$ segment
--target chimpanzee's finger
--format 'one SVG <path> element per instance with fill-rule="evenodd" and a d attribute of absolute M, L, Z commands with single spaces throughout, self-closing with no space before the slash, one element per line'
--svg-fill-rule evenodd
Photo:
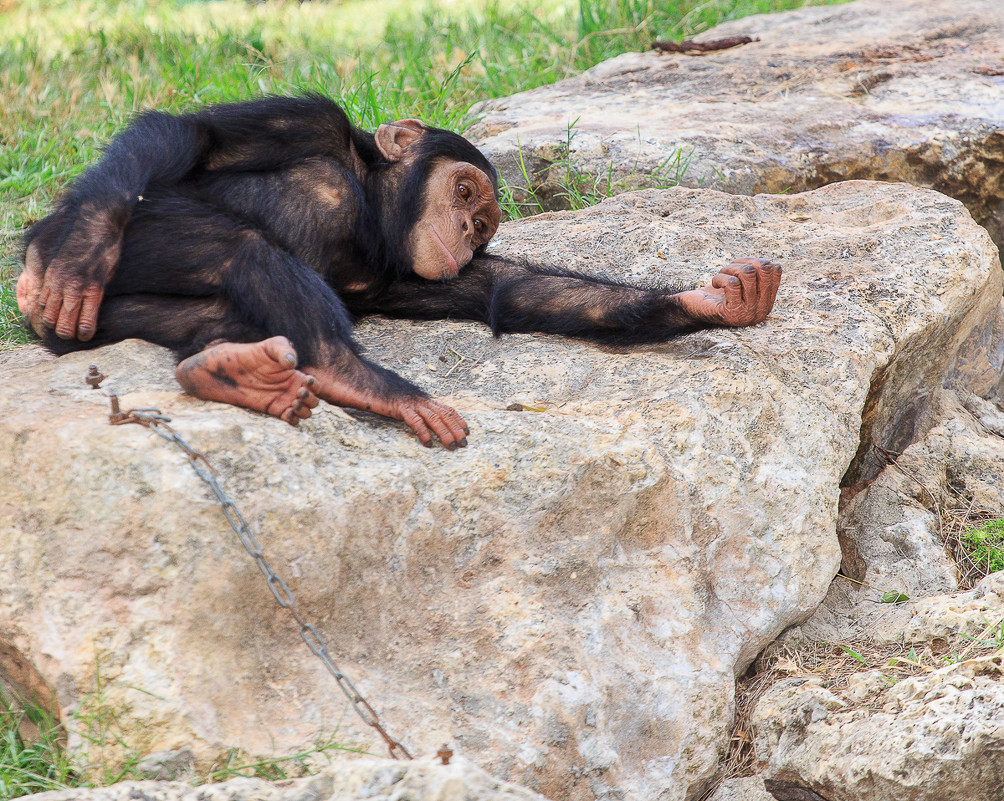
<path fill-rule="evenodd" d="M 454 437 L 453 433 L 443 418 L 439 414 L 438 404 L 432 402 L 428 402 L 419 408 L 419 413 L 426 424 L 435 434 L 436 436 L 447 449 L 454 450 L 458 447 L 459 439 Z"/>
<path fill-rule="evenodd" d="M 764 266 L 763 270 L 765 278 L 763 291 L 764 301 L 764 309 L 763 316 L 764 320 L 773 307 L 775 302 L 777 293 L 780 285 L 783 273 L 782 267 L 774 262 L 768 261 Z"/>
<path fill-rule="evenodd" d="M 76 337 L 82 341 L 88 341 L 93 337 L 97 327 L 98 311 L 103 298 L 103 290 L 96 286 L 90 286 L 83 291 L 82 300 L 76 332 Z"/>
<path fill-rule="evenodd" d="M 312 386 L 312 381 L 313 377 L 310 377 L 307 382 L 307 386 L 301 387 L 297 394 L 297 399 L 309 408 L 314 409 L 318 404 L 320 399 L 307 387 Z"/>
<path fill-rule="evenodd" d="M 431 432 L 423 419 L 412 406 L 405 406 L 402 410 L 402 419 L 416 434 L 424 446 L 431 447 L 433 436 Z"/>
<path fill-rule="evenodd" d="M 75 287 L 67 287 L 64 291 L 60 310 L 55 327 L 56 335 L 63 339 L 74 339 L 76 335 L 82 301 L 82 293 Z"/>
<path fill-rule="evenodd" d="M 293 369 L 297 366 L 298 356 L 289 339 L 284 336 L 279 335 L 263 340 L 262 344 L 269 357 L 278 364 Z"/>
<path fill-rule="evenodd" d="M 723 273 L 719 273 L 712 278 L 712 285 L 714 288 L 723 289 L 725 296 L 725 307 L 727 311 L 734 311 L 742 307 L 743 303 L 742 296 L 742 288 L 740 279 L 733 275 Z"/>
<path fill-rule="evenodd" d="M 740 281 L 742 300 L 744 304 L 755 307 L 758 297 L 758 277 L 757 268 L 753 261 L 760 264 L 761 260 L 744 259 L 734 261 L 720 270 L 721 273 L 736 276 Z"/>
<path fill-rule="evenodd" d="M 467 447 L 466 435 L 469 434 L 469 428 L 464 420 L 456 410 L 447 405 L 436 402 L 433 402 L 440 417 L 448 428 L 453 439 L 459 447 Z"/>

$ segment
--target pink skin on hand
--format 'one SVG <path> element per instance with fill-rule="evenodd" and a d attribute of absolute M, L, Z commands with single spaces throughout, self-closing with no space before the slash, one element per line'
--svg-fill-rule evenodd
<path fill-rule="evenodd" d="M 782 267 L 768 260 L 756 258 L 741 258 L 733 261 L 714 276 L 710 285 L 674 295 L 686 311 L 702 322 L 731 327 L 749 326 L 764 321 L 773 307 L 782 275 Z"/>

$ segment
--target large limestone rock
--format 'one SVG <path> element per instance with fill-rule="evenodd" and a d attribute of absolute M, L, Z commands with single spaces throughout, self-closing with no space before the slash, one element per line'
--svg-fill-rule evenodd
<path fill-rule="evenodd" d="M 855 3 L 749 17 L 719 26 L 698 38 L 706 41 L 736 35 L 758 36 L 761 41 L 700 57 L 639 52 L 616 57 L 575 78 L 481 105 L 482 118 L 469 132 L 514 185 L 525 185 L 519 155 L 533 180 L 543 182 L 542 198 L 554 193 L 567 158 L 578 171 L 605 177 L 609 169 L 626 184 L 652 181 L 651 173 L 660 168 L 663 181 L 681 177 L 685 185 L 714 187 L 741 194 L 806 190 L 839 180 L 863 178 L 908 182 L 937 189 L 962 200 L 1000 245 L 1004 238 L 1004 5 L 999 0 L 859 0 Z"/>
<path fill-rule="evenodd" d="M 28 348 L 6 359 L 0 401 L 0 633 L 52 685 L 65 712 L 92 692 L 99 667 L 104 695 L 131 743 L 145 750 L 191 747 L 203 766 L 231 745 L 261 755 L 288 750 L 331 728 L 379 753 L 380 743 L 345 708 L 341 694 L 305 646 L 179 450 L 142 428 L 108 426 L 106 392 L 115 391 L 125 407 L 160 407 L 190 444 L 206 453 L 338 662 L 412 752 L 429 755 L 445 741 L 495 775 L 556 798 L 690 799 L 707 783 L 729 735 L 735 677 L 783 629 L 806 618 L 821 600 L 841 558 L 835 531 L 841 477 L 873 477 L 861 440 L 895 444 L 915 435 L 925 388 L 952 383 L 985 395 L 999 379 L 1001 274 L 996 248 L 959 203 L 936 193 L 901 185 L 858 182 L 831 186 L 804 195 L 743 197 L 683 189 L 626 195 L 584 212 L 554 214 L 502 227 L 498 249 L 653 284 L 702 282 L 731 257 L 765 253 L 784 263 L 785 277 L 774 314 L 756 329 L 711 331 L 652 348 L 605 348 L 543 335 L 495 339 L 476 324 L 369 321 L 359 329 L 369 353 L 463 410 L 472 428 L 471 447 L 456 453 L 423 449 L 399 424 L 328 408 L 299 429 L 238 409 L 199 402 L 180 394 L 167 353 L 136 341 L 53 361 Z M 96 392 L 82 382 L 92 361 L 111 378 Z"/>

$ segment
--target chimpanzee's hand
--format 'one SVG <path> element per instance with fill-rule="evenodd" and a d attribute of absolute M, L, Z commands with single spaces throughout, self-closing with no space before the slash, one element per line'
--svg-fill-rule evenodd
<path fill-rule="evenodd" d="M 675 296 L 687 312 L 699 321 L 715 325 L 735 327 L 746 326 L 758 323 L 766 319 L 773 306 L 783 271 L 780 266 L 768 260 L 756 258 L 741 258 L 735 260 L 721 270 L 712 280 L 711 284 L 702 288 L 681 293 Z"/>
<path fill-rule="evenodd" d="M 46 329 L 54 329 L 56 334 L 63 339 L 75 338 L 86 341 L 92 338 L 96 330 L 98 311 L 104 291 L 118 263 L 126 217 L 119 209 L 95 209 L 84 204 L 75 214 L 61 209 L 40 224 L 27 249 L 24 270 L 17 283 L 17 300 L 19 308 L 36 332 L 42 335 Z"/>

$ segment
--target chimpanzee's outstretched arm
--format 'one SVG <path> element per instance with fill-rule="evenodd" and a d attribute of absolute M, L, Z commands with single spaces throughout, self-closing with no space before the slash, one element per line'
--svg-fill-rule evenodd
<path fill-rule="evenodd" d="M 93 335 L 103 291 L 118 264 L 123 231 L 143 193 L 153 184 L 174 185 L 195 171 L 276 170 L 294 160 L 315 155 L 348 155 L 351 127 L 343 112 L 334 103 L 319 97 L 300 98 L 271 98 L 249 103 L 212 107 L 196 113 L 178 116 L 152 111 L 140 116 L 110 144 L 103 158 L 74 182 L 53 213 L 26 232 L 25 271 L 18 283 L 18 303 L 36 331 L 53 327 L 59 337 L 87 340 Z"/>
<path fill-rule="evenodd" d="M 510 262 L 499 258 L 481 255 L 463 269 L 456 279 L 440 282 L 411 279 L 394 284 L 372 307 L 372 312 L 419 319 L 456 318 L 478 320 L 489 324 L 495 333 L 542 332 L 624 344 L 659 342 L 690 331 L 716 326 L 746 326 L 765 320 L 773 305 L 782 273 L 780 266 L 763 259 L 740 258 L 723 268 L 707 287 L 681 292 L 647 289 L 556 268 Z"/>

